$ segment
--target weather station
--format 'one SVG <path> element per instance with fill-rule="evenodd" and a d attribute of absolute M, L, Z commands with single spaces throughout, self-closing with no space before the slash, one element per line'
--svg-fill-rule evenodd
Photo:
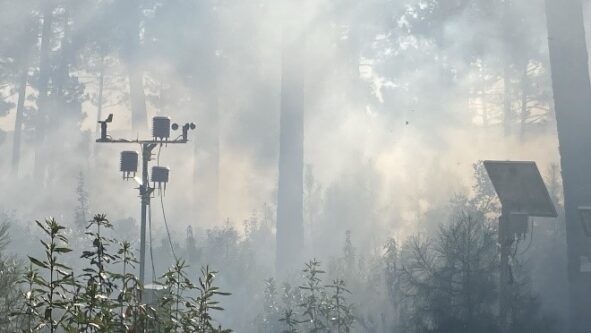
<path fill-rule="evenodd" d="M 184 144 L 188 143 L 188 132 L 196 128 L 195 123 L 185 123 L 182 127 L 176 123 L 171 123 L 170 118 L 159 116 L 153 118 L 152 139 L 142 140 L 114 139 L 108 133 L 108 124 L 112 122 L 113 118 L 112 113 L 103 121 L 99 121 L 100 127 L 100 138 L 96 139 L 96 143 L 125 144 L 135 144 L 140 146 L 141 156 L 141 177 L 135 176 L 138 172 L 140 154 L 136 151 L 122 151 L 120 159 L 120 169 L 124 180 L 134 179 L 138 184 L 139 195 L 141 202 L 141 209 L 140 214 L 141 218 L 140 235 L 140 274 L 139 279 L 143 286 L 145 281 L 146 245 L 146 229 L 148 209 L 150 205 L 153 194 L 156 189 L 160 192 L 161 200 L 167 184 L 169 180 L 170 170 L 166 167 L 158 165 L 152 167 L 151 172 L 149 172 L 149 164 L 153 156 L 153 150 L 157 147 L 161 148 L 169 144 Z M 171 140 L 171 130 L 176 131 L 181 129 L 181 133 L 175 138 Z"/>

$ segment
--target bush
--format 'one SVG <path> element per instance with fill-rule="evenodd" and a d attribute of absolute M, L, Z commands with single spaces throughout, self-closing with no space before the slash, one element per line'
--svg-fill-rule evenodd
<path fill-rule="evenodd" d="M 60 331 L 75 332 L 194 332 L 200 333 L 231 332 L 216 325 L 211 313 L 216 310 L 223 310 L 215 298 L 230 294 L 220 291 L 215 285 L 216 272 L 205 266 L 196 284 L 184 273 L 187 266 L 184 262 L 179 260 L 162 277 L 159 283 L 166 293 L 154 304 L 146 304 L 142 299 L 145 290 L 136 276 L 130 272 L 136 263 L 131 246 L 128 242 L 120 242 L 104 237 L 102 232 L 112 227 L 105 215 L 96 215 L 88 225 L 86 234 L 91 240 L 91 249 L 82 252 L 81 258 L 87 262 L 80 275 L 75 275 L 72 269 L 65 264 L 65 257 L 72 252 L 68 244 L 68 240 L 64 233 L 64 227 L 51 218 L 37 224 L 47 237 L 40 241 L 45 250 L 45 256 L 41 258 L 29 257 L 31 265 L 22 282 L 24 289 L 22 296 L 23 306 L 12 314 L 22 324 L 20 330 L 24 332 L 48 331 L 52 333 Z M 109 267 L 120 266 L 121 272 L 110 271 Z M 117 251 L 110 252 L 115 245 L 119 247 Z"/>

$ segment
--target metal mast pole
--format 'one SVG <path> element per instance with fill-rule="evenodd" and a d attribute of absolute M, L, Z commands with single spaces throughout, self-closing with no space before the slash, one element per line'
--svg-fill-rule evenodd
<path fill-rule="evenodd" d="M 148 164 L 151 159 L 152 151 L 156 144 L 145 143 L 141 145 L 142 147 L 142 182 L 139 188 L 141 201 L 141 214 L 140 247 L 140 281 L 142 285 L 144 285 L 145 279 L 145 261 L 146 235 L 147 213 L 147 209 L 150 204 L 151 194 L 153 190 L 149 185 Z"/>
<path fill-rule="evenodd" d="M 141 220 L 140 243 L 140 281 L 142 285 L 144 285 L 145 279 L 145 257 L 146 235 L 146 230 L 147 208 L 149 204 L 150 199 L 146 189 L 148 182 L 148 158 L 146 152 L 146 145 L 142 145 L 142 183 L 139 188 L 140 192 L 141 204 Z"/>

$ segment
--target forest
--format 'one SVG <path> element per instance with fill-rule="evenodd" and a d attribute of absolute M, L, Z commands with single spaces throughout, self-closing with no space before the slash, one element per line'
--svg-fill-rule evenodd
<path fill-rule="evenodd" d="M 85 333 L 93 332 L 430 333 L 591 333 L 591 85 L 587 44 L 591 41 L 591 0 L 0 0 L 0 332 Z"/>

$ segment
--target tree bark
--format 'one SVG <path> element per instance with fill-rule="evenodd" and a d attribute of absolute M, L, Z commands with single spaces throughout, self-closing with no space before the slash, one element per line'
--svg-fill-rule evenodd
<path fill-rule="evenodd" d="M 145 131 L 147 128 L 147 113 L 143 83 L 143 71 L 140 70 L 138 64 L 128 63 L 129 87 L 131 111 L 132 113 L 132 129 L 137 132 Z"/>
<path fill-rule="evenodd" d="M 36 182 L 43 186 L 45 177 L 46 165 L 45 167 L 46 149 L 45 139 L 47 122 L 49 110 L 48 100 L 49 78 L 51 69 L 49 62 L 49 53 L 51 40 L 54 4 L 44 4 L 43 13 L 43 20 L 40 51 L 39 79 L 37 107 L 38 107 L 35 124 L 36 142 L 34 169 L 34 177 Z"/>
<path fill-rule="evenodd" d="M 528 69 L 528 63 L 526 60 L 523 70 L 521 81 L 521 101 L 520 124 L 520 140 L 522 143 L 525 142 L 526 133 L 527 129 L 527 119 L 529 118 L 528 97 L 528 88 L 529 84 Z"/>
<path fill-rule="evenodd" d="M 505 41 L 503 56 L 503 84 L 504 88 L 503 99 L 503 112 L 504 116 L 503 121 L 504 135 L 507 136 L 511 135 L 512 131 L 513 116 L 512 111 L 511 81 L 511 66 L 510 45 L 511 39 L 510 22 L 511 0 L 503 0 L 503 37 Z"/>
<path fill-rule="evenodd" d="M 194 75 L 196 81 L 193 85 L 195 90 L 199 90 L 202 94 L 203 104 L 204 109 L 200 117 L 200 121 L 203 129 L 195 132 L 193 180 L 195 184 L 194 189 L 195 206 L 200 212 L 199 218 L 217 223 L 220 222 L 219 191 L 220 141 L 220 83 L 222 72 L 221 60 L 216 53 L 220 48 L 221 32 L 219 26 L 218 10 L 214 10 L 215 4 L 211 2 L 207 2 L 209 14 L 207 19 L 202 26 L 204 30 L 208 31 L 208 37 L 199 43 L 199 47 L 203 50 L 203 58 L 207 65 L 197 69 Z"/>
<path fill-rule="evenodd" d="M 66 86 L 70 76 L 70 71 L 71 55 L 72 51 L 70 37 L 71 39 L 70 21 L 69 2 L 63 4 L 63 35 L 61 39 L 61 43 L 60 58 L 58 67 L 52 78 L 53 92 L 51 99 L 52 105 L 51 112 L 47 112 L 47 127 L 52 130 L 46 132 L 46 138 L 50 143 L 45 150 L 47 156 L 45 162 L 47 173 L 47 178 L 46 185 L 52 190 L 60 176 L 57 173 L 59 169 L 57 164 L 59 160 L 64 159 L 67 153 L 67 148 L 73 135 L 78 128 L 71 127 L 76 121 L 66 100 Z M 60 140 L 65 141 L 64 144 L 51 144 Z"/>
<path fill-rule="evenodd" d="M 282 65 L 281 94 L 279 171 L 277 219 L 276 247 L 276 267 L 278 275 L 285 274 L 287 270 L 301 264 L 304 241 L 303 236 L 303 199 L 304 109 L 305 51 L 305 33 L 300 22 L 288 22 L 283 28 Z"/>
<path fill-rule="evenodd" d="M 578 206 L 589 206 L 591 202 L 591 159 L 589 153 L 591 146 L 591 85 L 589 77 L 588 56 L 586 44 L 581 0 L 545 0 L 549 40 L 550 59 L 555 110 L 558 133 L 565 200 L 565 215 L 567 239 L 568 270 L 570 303 L 570 331 L 578 333 L 591 332 L 591 317 L 589 313 L 591 306 L 591 278 L 586 274 L 580 272 L 580 256 L 588 256 L 588 241 L 585 237 L 577 210 Z"/>
<path fill-rule="evenodd" d="M 102 119 L 103 99 L 104 88 L 105 66 L 105 55 L 101 53 L 101 59 L 98 80 L 98 86 L 97 109 L 97 121 L 95 129 L 95 132 L 98 136 L 99 130 L 99 121 L 104 120 Z"/>
<path fill-rule="evenodd" d="M 139 55 L 140 51 L 140 31 L 141 9 L 138 1 L 130 1 L 129 2 L 129 15 L 130 19 L 127 40 L 126 64 L 128 73 L 129 85 L 130 102 L 132 117 L 131 121 L 132 129 L 137 132 L 145 131 L 148 127 L 147 112 L 145 97 L 143 77 L 144 74 L 141 68 L 141 63 Z"/>
<path fill-rule="evenodd" d="M 31 60 L 31 53 L 34 46 L 37 42 L 37 30 L 35 18 L 29 16 L 26 27 L 24 42 L 26 46 L 25 52 L 21 56 L 22 60 L 21 69 L 21 74 L 19 82 L 18 100 L 14 127 L 11 171 L 14 177 L 18 177 L 20 168 L 22 133 L 26 99 L 29 77 L 29 68 Z"/>
<path fill-rule="evenodd" d="M 505 64 L 504 68 L 503 79 L 504 84 L 503 103 L 503 121 L 504 135 L 507 136 L 511 135 L 512 131 L 512 123 L 513 119 L 511 102 L 510 73 L 510 68 L 508 64 Z"/>
<path fill-rule="evenodd" d="M 27 91 L 28 77 L 28 61 L 25 61 L 22 71 L 19 86 L 19 95 L 17 105 L 15 122 L 14 129 L 12 157 L 12 175 L 18 178 L 20 160 L 21 146 L 21 142 L 23 122 L 23 115 L 25 107 L 25 103 Z"/>
<path fill-rule="evenodd" d="M 479 82 L 480 86 L 480 98 L 482 105 L 482 117 L 483 127 L 488 129 L 489 123 L 488 107 L 487 102 L 488 104 L 487 97 L 487 85 L 485 77 L 485 72 L 484 68 L 480 68 L 480 78 Z"/>
<path fill-rule="evenodd" d="M 202 112 L 201 124 L 204 125 L 203 129 L 195 134 L 194 147 L 193 153 L 194 157 L 193 180 L 195 184 L 194 189 L 194 195 L 195 205 L 199 208 L 200 214 L 199 218 L 207 221 L 220 222 L 219 201 L 219 175 L 220 153 L 220 131 L 218 83 L 216 77 L 220 74 L 214 69 L 211 74 L 210 78 L 209 87 L 205 89 L 205 98 L 204 105 L 206 109 Z M 215 64 L 213 67 L 218 68 Z"/>

